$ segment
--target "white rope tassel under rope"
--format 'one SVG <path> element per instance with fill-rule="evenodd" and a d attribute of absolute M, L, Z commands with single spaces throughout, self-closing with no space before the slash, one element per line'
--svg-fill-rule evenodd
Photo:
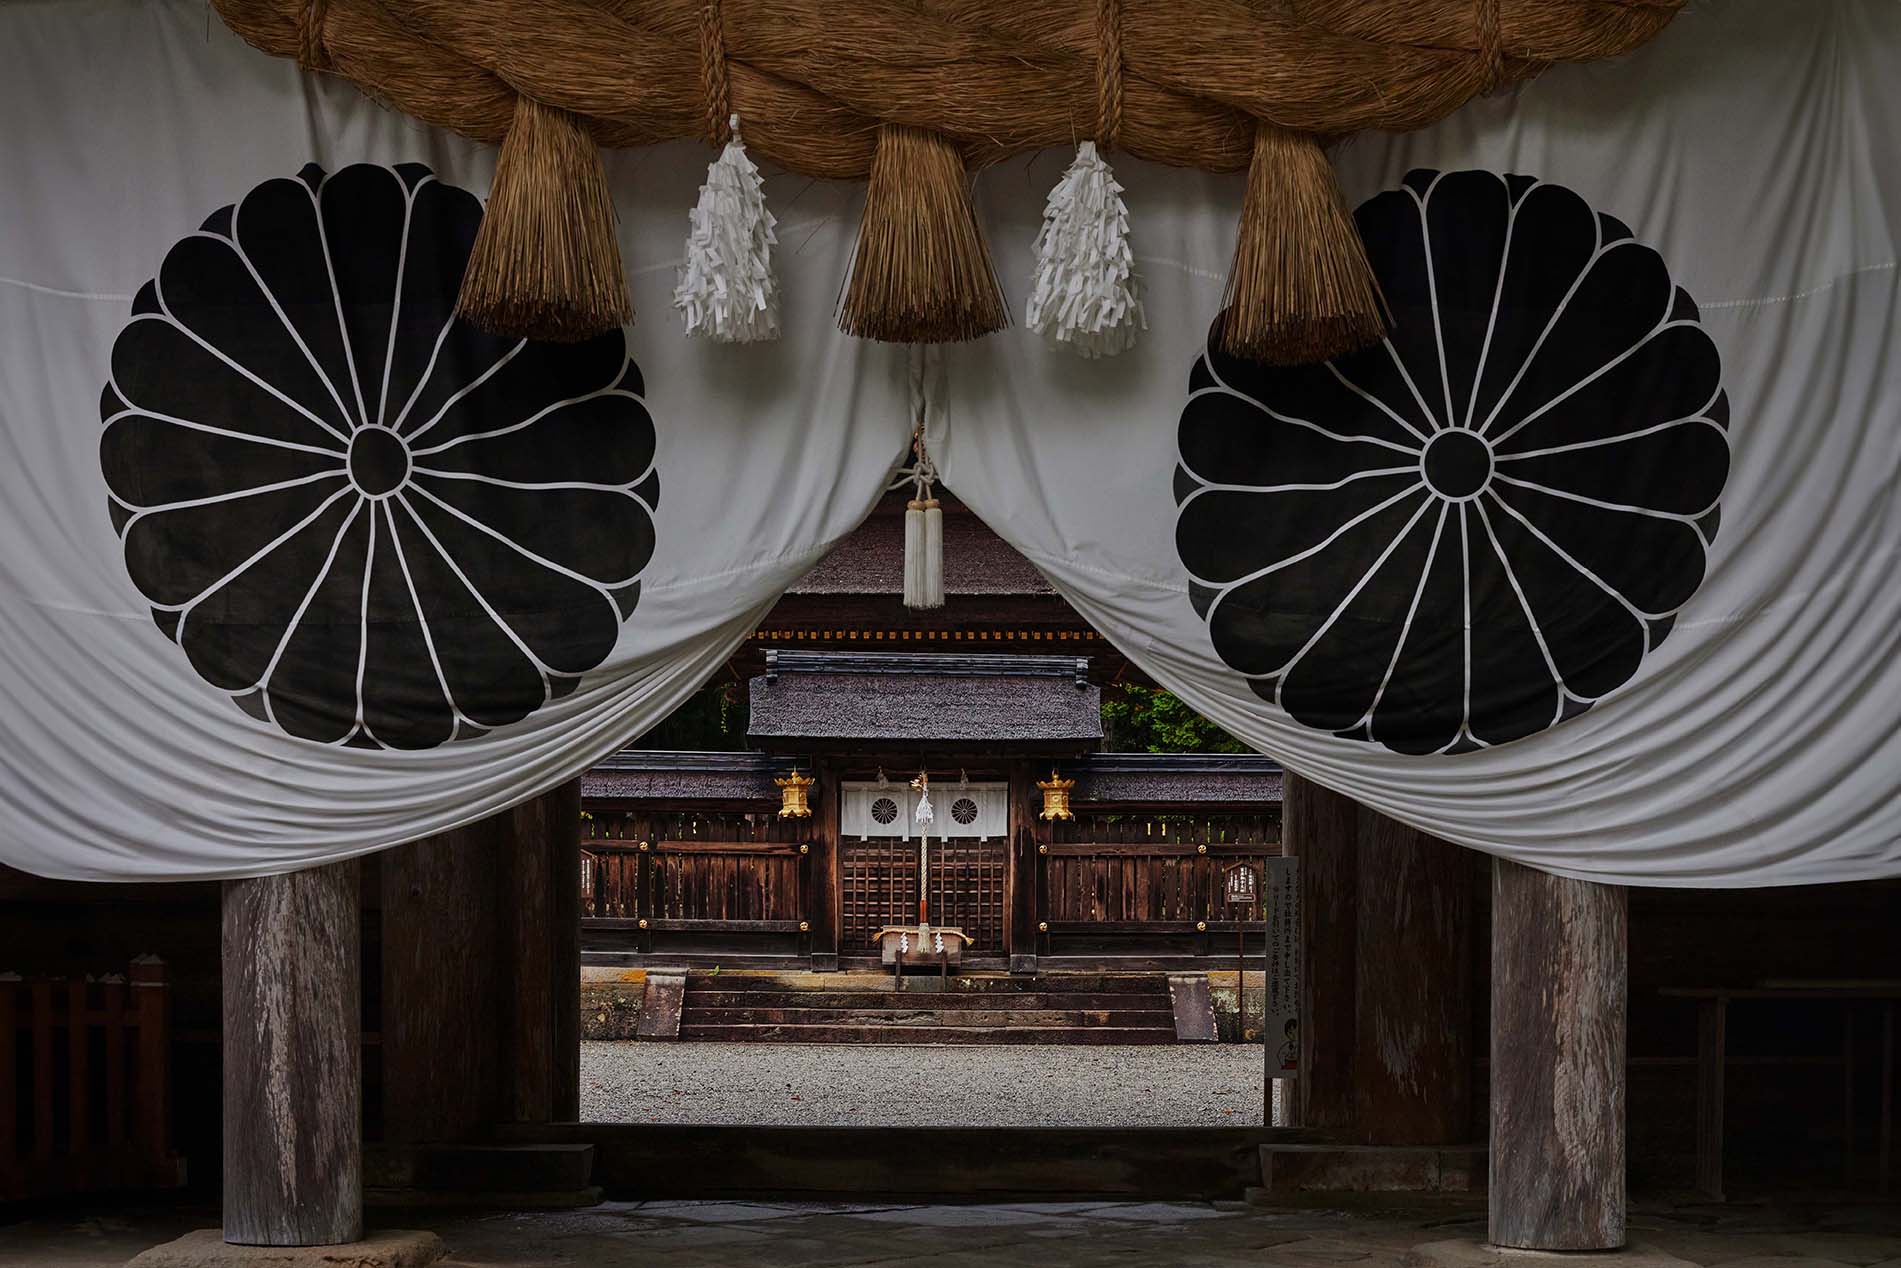
<path fill-rule="evenodd" d="M 1036 266 L 1025 312 L 1025 325 L 1054 342 L 1087 358 L 1116 355 L 1134 345 L 1137 331 L 1147 329 L 1139 276 L 1135 271 L 1129 240 L 1129 217 L 1120 184 L 1093 141 L 1083 141 L 1071 165 L 1048 197 L 1041 228 L 1035 241 Z"/>
<path fill-rule="evenodd" d="M 908 501 L 905 519 L 904 604 L 910 610 L 941 609 L 945 604 L 943 565 L 943 520 L 941 507 L 935 493 L 936 472 L 926 449 L 921 420 L 912 440 L 917 460 L 910 473 L 915 495 Z"/>
<path fill-rule="evenodd" d="M 760 173 L 747 154 L 740 137 L 738 114 L 730 116 L 731 138 L 709 169 L 691 218 L 686 253 L 673 299 L 690 335 L 704 335 L 723 343 L 747 343 L 777 339 L 780 332 L 779 298 L 773 257 L 776 219 L 766 205 Z"/>

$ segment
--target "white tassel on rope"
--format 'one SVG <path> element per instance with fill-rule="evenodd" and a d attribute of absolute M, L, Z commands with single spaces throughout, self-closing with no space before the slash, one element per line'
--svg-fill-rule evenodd
<path fill-rule="evenodd" d="M 1049 196 L 1035 247 L 1037 263 L 1025 315 L 1026 326 L 1085 357 L 1112 356 L 1132 346 L 1138 330 L 1147 330 L 1139 276 L 1135 273 L 1128 238 L 1128 213 L 1121 186 L 1091 140 L 1078 147 L 1077 156 Z"/>
<path fill-rule="evenodd" d="M 925 446 L 921 421 L 912 441 L 917 460 L 910 470 L 915 495 L 906 503 L 905 524 L 904 602 L 910 610 L 938 609 L 944 607 L 943 538 L 943 516 L 934 488 L 936 471 Z"/>
<path fill-rule="evenodd" d="M 776 219 L 765 204 L 760 173 L 748 156 L 740 137 L 738 115 L 731 116 L 732 138 L 709 168 L 696 208 L 690 213 L 690 230 L 673 302 L 682 315 L 689 335 L 705 335 L 725 344 L 775 340 L 780 334 L 779 298 L 773 260 Z"/>
<path fill-rule="evenodd" d="M 919 496 L 908 501 L 905 519 L 905 552 L 904 601 L 907 608 L 914 610 L 938 609 L 944 607 L 942 513 L 939 501 L 935 497 Z"/>

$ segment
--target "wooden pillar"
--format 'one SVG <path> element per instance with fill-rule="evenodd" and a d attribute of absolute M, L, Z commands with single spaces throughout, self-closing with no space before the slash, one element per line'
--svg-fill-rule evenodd
<path fill-rule="evenodd" d="M 1624 889 L 1564 878 L 1502 860 L 1493 860 L 1491 1115 L 1489 1234 L 1494 1245 L 1548 1251 L 1610 1250 L 1622 1246 L 1625 1238 L 1625 1062 L 1627 971 L 1627 907 Z"/>
<path fill-rule="evenodd" d="M 812 887 L 807 896 L 807 919 L 810 924 L 811 969 L 820 972 L 836 971 L 838 967 L 840 928 L 840 831 L 842 795 L 840 773 L 836 763 L 821 760 L 813 773 L 818 782 L 810 855 L 807 861 Z"/>
<path fill-rule="evenodd" d="M 1039 842 L 1033 826 L 1040 796 L 1034 786 L 1035 775 L 1029 765 L 1018 761 L 1010 766 L 1007 821 L 1006 942 L 1010 972 L 1035 975 L 1039 967 Z"/>
<path fill-rule="evenodd" d="M 1351 1133 L 1355 1125 L 1354 1063 L 1357 1050 L 1357 803 L 1288 771 L 1283 779 L 1283 848 L 1300 859 L 1302 964 L 1303 968 L 1299 1064 L 1289 1116 L 1290 1124 Z"/>
<path fill-rule="evenodd" d="M 224 1240 L 231 1243 L 276 1246 L 324 1245 L 357 1242 L 362 1236 L 359 866 L 349 861 L 280 876 L 226 882 L 222 898 Z"/>
<path fill-rule="evenodd" d="M 579 1100 L 579 868 L 580 783 L 575 780 L 503 812 L 500 826 L 500 924 L 505 953 L 501 994 L 503 1031 L 501 1116 L 504 1121 L 535 1123 L 577 1120 Z"/>
<path fill-rule="evenodd" d="M 1356 1133 L 1361 1142 L 1394 1145 L 1465 1143 L 1470 1139 L 1473 1066 L 1470 968 L 1466 950 L 1471 904 L 1464 850 L 1360 805 L 1357 816 L 1357 931 L 1354 973 L 1356 988 L 1353 1075 Z"/>
<path fill-rule="evenodd" d="M 467 1140 L 485 1134 L 499 1118 L 498 1085 L 499 1038 L 496 1021 L 498 910 L 500 891 L 497 873 L 501 819 L 494 817 L 388 850 L 381 858 L 383 1137 L 390 1144 Z"/>

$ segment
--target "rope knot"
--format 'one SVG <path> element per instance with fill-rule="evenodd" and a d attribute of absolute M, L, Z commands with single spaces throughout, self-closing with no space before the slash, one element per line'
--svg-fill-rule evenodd
<path fill-rule="evenodd" d="M 706 110 L 707 137 L 712 144 L 721 145 L 730 139 L 735 127 L 722 14 L 720 0 L 705 0 L 700 17 L 701 86 Z"/>
<path fill-rule="evenodd" d="M 1504 54 L 1501 45 L 1499 0 L 1475 0 L 1475 22 L 1481 83 L 1478 95 L 1489 95 L 1497 90 L 1505 80 Z"/>
<path fill-rule="evenodd" d="M 312 71 L 328 71 L 333 65 L 324 46 L 323 27 L 328 0 L 308 0 L 299 14 L 299 47 L 297 61 L 302 68 Z"/>

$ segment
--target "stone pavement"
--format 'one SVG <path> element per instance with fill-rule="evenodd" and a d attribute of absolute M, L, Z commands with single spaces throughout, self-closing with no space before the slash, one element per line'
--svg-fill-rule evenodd
<path fill-rule="evenodd" d="M 762 1202 L 613 1202 L 580 1211 L 529 1213 L 404 1213 L 388 1216 L 383 1223 L 436 1230 L 452 1250 L 442 1268 L 583 1268 L 613 1265 L 911 1268 L 1101 1268 L 1106 1265 L 1225 1268 L 1402 1268 L 1412 1246 L 1484 1235 L 1483 1206 L 1477 1201 L 1381 1196 L 1319 1200 L 1291 1208 L 1233 1204 L 1090 1202 L 970 1205 L 839 1205 Z M 1769 1203 L 1639 1208 L 1631 1217 L 1632 1241 L 1707 1268 L 1901 1267 L 1901 1206 L 1810 1207 Z M 99 1206 L 0 1224 L 0 1266 L 20 1268 L 117 1268 L 139 1250 L 215 1221 L 215 1212 Z"/>

